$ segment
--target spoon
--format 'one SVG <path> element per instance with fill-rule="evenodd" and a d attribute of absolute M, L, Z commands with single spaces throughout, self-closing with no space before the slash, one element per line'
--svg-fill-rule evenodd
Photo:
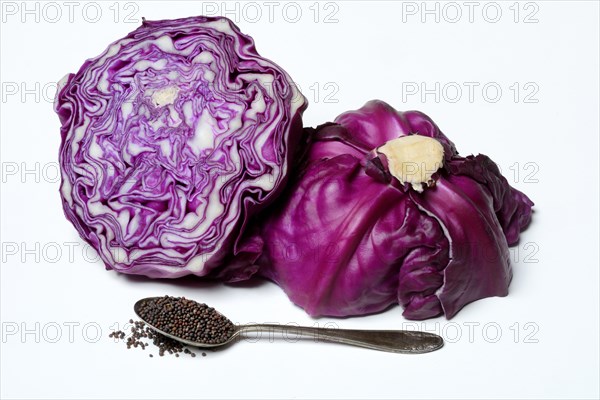
<path fill-rule="evenodd" d="M 311 337 L 320 340 L 345 344 L 377 350 L 397 353 L 414 354 L 426 353 L 440 349 L 444 343 L 440 336 L 428 332 L 401 330 L 363 330 L 328 328 L 323 328 L 270 324 L 258 324 L 234 325 L 233 333 L 225 340 L 217 343 L 206 343 L 187 340 L 160 329 L 145 319 L 140 311 L 144 302 L 158 299 L 158 297 L 149 297 L 137 301 L 134 306 L 134 313 L 149 327 L 167 337 L 188 345 L 203 348 L 209 348 L 227 345 L 246 333 L 259 332 L 275 332 L 287 335 L 295 335 L 303 337 Z"/>

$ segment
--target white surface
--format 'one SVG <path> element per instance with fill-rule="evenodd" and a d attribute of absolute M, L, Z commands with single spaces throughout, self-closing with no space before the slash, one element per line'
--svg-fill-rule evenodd
<path fill-rule="evenodd" d="M 0 397 L 4 398 L 193 398 L 197 397 L 498 398 L 599 398 L 598 150 L 599 116 L 598 2 L 553 2 L 519 3 L 519 21 L 515 24 L 513 2 L 498 3 L 503 15 L 498 23 L 487 22 L 483 16 L 494 19 L 493 5 L 478 3 L 470 23 L 467 6 L 458 1 L 463 19 L 451 24 L 457 9 L 439 2 L 440 22 L 428 13 L 421 23 L 421 2 L 405 3 L 355 1 L 316 4 L 320 11 L 316 24 L 313 2 L 297 3 L 303 13 L 298 23 L 287 22 L 281 13 L 287 3 L 278 3 L 270 23 L 267 3 L 239 4 L 239 27 L 255 38 L 259 52 L 284 67 L 299 83 L 311 103 L 305 115 L 306 126 L 328 121 L 344 110 L 359 108 L 367 100 L 380 97 L 400 109 L 420 109 L 431 116 L 464 154 L 481 151 L 497 161 L 511 183 L 536 201 L 534 221 L 515 251 L 514 278 L 508 297 L 487 299 L 469 305 L 450 321 L 440 318 L 416 326 L 440 331 L 449 341 L 442 351 L 420 356 L 404 356 L 333 345 L 263 340 L 257 343 L 242 342 L 225 351 L 198 358 L 148 357 L 148 351 L 129 350 L 106 337 L 115 323 L 120 326 L 133 316 L 131 306 L 137 298 L 159 294 L 184 295 L 213 305 L 237 322 L 292 322 L 311 325 L 334 321 L 339 327 L 385 329 L 415 326 L 402 318 L 400 307 L 364 318 L 311 320 L 272 283 L 233 287 L 193 281 L 168 282 L 131 278 L 105 271 L 100 262 L 87 262 L 82 242 L 62 213 L 55 176 L 60 124 L 51 107 L 53 88 L 46 85 L 77 69 L 86 58 L 98 55 L 108 44 L 139 25 L 122 22 L 131 11 L 135 20 L 190 16 L 236 6 L 219 2 L 153 2 L 118 3 L 119 14 L 115 24 L 114 2 L 100 3 L 101 19 L 92 24 L 81 16 L 86 3 L 78 3 L 70 23 L 67 5 L 57 2 L 63 16 L 56 23 L 56 9 L 38 3 L 39 22 L 35 22 L 35 2 L 27 3 L 34 14 L 24 13 L 22 2 L 3 2 L 0 33 L 2 97 L 0 122 L 2 171 L 1 204 L 1 316 L 2 324 Z M 423 82 L 431 89 L 438 81 L 446 90 L 437 103 L 432 93 L 424 99 L 401 90 L 417 87 Z M 494 103 L 486 100 L 479 89 L 491 82 L 503 90 L 500 100 Z M 449 102 L 457 85 L 463 88 L 463 97 L 455 103 Z M 524 96 L 537 87 L 536 103 L 524 103 Z M 472 102 L 464 82 L 478 82 Z M 336 10 L 337 23 L 323 23 L 324 16 Z M 515 103 L 510 86 L 519 81 L 520 95 Z M 335 104 L 323 98 L 337 88 Z M 533 11 L 538 23 L 522 22 Z M 255 23 L 256 5 L 263 11 L 262 19 Z M 293 5 L 286 7 L 288 20 L 294 18 Z M 93 6 L 87 6 L 88 20 L 95 17 Z M 95 342 L 95 324 L 101 328 L 101 337 Z M 21 173 L 38 165 L 39 173 Z M 35 90 L 21 98 L 23 88 Z M 502 336 L 494 343 L 497 328 Z M 58 326 L 62 335 L 55 341 Z"/>

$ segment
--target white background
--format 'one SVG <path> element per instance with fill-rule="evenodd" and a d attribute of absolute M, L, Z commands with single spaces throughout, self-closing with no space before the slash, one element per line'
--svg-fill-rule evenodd
<path fill-rule="evenodd" d="M 476 2 L 471 16 L 465 3 L 426 3 L 434 14 L 424 14 L 421 2 L 380 2 L 278 3 L 270 17 L 268 5 L 260 1 L 244 8 L 244 3 L 151 1 L 122 3 L 77 4 L 70 21 L 66 3 L 3 2 L 1 32 L 1 231 L 2 253 L 1 282 L 1 397 L 6 398 L 195 398 L 199 397 L 496 398 L 599 398 L 598 152 L 599 122 L 599 8 L 597 2 Z M 429 114 L 456 144 L 461 154 L 482 152 L 496 160 L 512 185 L 527 193 L 536 204 L 534 221 L 514 250 L 514 277 L 508 297 L 487 299 L 469 305 L 450 321 L 440 318 L 416 326 L 443 334 L 448 342 L 441 351 L 414 357 L 319 343 L 275 341 L 244 342 L 201 358 L 148 357 L 148 351 L 128 350 L 107 338 L 111 329 L 133 317 L 132 304 L 140 297 L 165 294 L 182 295 L 213 305 L 236 322 L 292 322 L 309 325 L 333 322 L 344 328 L 397 329 L 411 327 L 398 306 L 380 314 L 361 318 L 312 320 L 290 302 L 278 287 L 265 281 L 236 287 L 204 283 L 192 279 L 175 282 L 131 278 L 107 271 L 86 248 L 63 215 L 55 177 L 59 140 L 59 121 L 52 109 L 53 84 L 68 72 L 75 72 L 85 59 L 100 54 L 108 44 L 136 28 L 140 21 L 225 12 L 256 40 L 258 52 L 285 67 L 311 101 L 304 124 L 314 126 L 377 97 L 402 110 L 419 109 Z M 101 19 L 93 23 L 99 6 Z M 464 89 L 458 100 L 456 86 Z M 471 99 L 467 84 L 475 88 Z M 124 21 L 129 13 L 135 24 Z"/>

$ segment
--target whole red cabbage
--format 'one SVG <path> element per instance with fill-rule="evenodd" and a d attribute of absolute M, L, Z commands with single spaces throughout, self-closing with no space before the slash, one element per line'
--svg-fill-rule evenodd
<path fill-rule="evenodd" d="M 236 263 L 253 262 L 261 249 L 251 242 L 241 245 L 238 240 L 249 218 L 278 195 L 284 183 L 302 132 L 301 115 L 307 104 L 286 72 L 272 62 L 258 55 L 252 40 L 226 18 L 195 17 L 175 20 L 148 21 L 124 38 L 115 42 L 101 55 L 85 62 L 77 73 L 67 75 L 59 87 L 54 106 L 62 122 L 60 154 L 62 182 L 60 191 L 65 214 L 83 238 L 97 250 L 107 267 L 124 273 L 173 278 L 189 274 L 203 276 L 226 266 L 235 270 Z"/>
<path fill-rule="evenodd" d="M 530 222 L 532 202 L 522 193 L 511 188 L 494 163 L 484 155 L 460 157 L 453 144 L 426 115 L 416 111 L 398 112 L 384 102 L 372 100 L 359 110 L 342 114 L 332 123 L 320 126 L 313 133 L 313 141 L 305 165 L 286 193 L 259 223 L 260 229 L 252 239 L 264 241 L 264 252 L 257 263 L 259 273 L 281 285 L 292 301 L 312 315 L 347 316 L 378 312 L 398 302 L 404 309 L 404 316 L 410 319 L 423 319 L 445 314 L 449 319 L 469 302 L 486 297 L 506 295 L 511 278 L 508 246 L 517 243 L 520 231 Z M 434 174 L 431 186 L 418 191 L 392 176 L 385 157 L 377 149 L 388 141 L 412 134 L 435 138 L 443 147 L 443 167 Z"/>

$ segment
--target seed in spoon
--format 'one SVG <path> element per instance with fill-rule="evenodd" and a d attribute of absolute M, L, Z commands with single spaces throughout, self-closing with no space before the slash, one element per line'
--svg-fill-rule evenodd
<path fill-rule="evenodd" d="M 185 340 L 209 344 L 216 344 L 225 342 L 233 335 L 234 325 L 230 320 L 205 304 L 181 297 L 164 296 L 147 300 L 141 304 L 138 311 L 141 318 L 159 330 Z"/>

